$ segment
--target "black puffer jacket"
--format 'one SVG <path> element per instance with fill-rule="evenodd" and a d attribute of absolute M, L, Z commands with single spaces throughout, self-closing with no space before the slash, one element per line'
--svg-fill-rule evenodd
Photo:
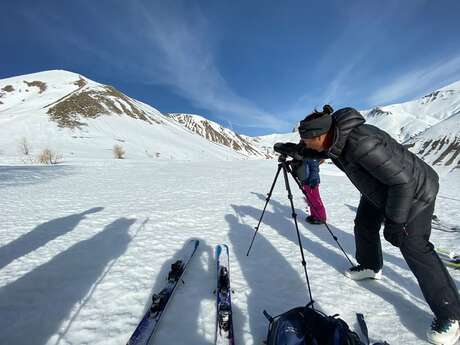
<path fill-rule="evenodd" d="M 434 170 L 422 160 L 406 149 L 385 132 L 374 126 L 365 124 L 365 120 L 359 112 L 352 108 L 345 108 L 337 111 L 332 115 L 334 132 L 332 145 L 328 151 L 320 153 L 303 147 L 299 152 L 304 158 L 329 158 L 347 175 L 363 196 L 384 212 L 385 217 L 396 223 L 407 223 L 435 199 L 439 187 L 438 176 Z"/>

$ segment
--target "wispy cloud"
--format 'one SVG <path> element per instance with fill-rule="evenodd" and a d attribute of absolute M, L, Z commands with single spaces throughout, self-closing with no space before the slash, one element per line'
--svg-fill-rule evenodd
<path fill-rule="evenodd" d="M 362 101 L 368 94 L 368 89 L 363 90 L 361 85 L 368 85 L 377 73 L 374 66 L 378 64 L 379 58 L 375 51 L 391 44 L 391 24 L 397 15 L 407 21 L 416 16 L 420 9 L 427 0 L 406 3 L 403 10 L 399 0 L 390 0 L 384 3 L 377 3 L 371 4 L 366 1 L 357 1 L 347 5 L 340 18 L 341 22 L 336 23 L 340 28 L 340 32 L 329 41 L 323 50 L 319 51 L 317 62 L 314 70 L 320 80 L 322 88 L 310 88 L 317 92 L 313 95 L 311 91 L 298 99 L 296 107 L 300 104 L 308 104 L 319 107 L 327 103 L 337 106 L 349 105 L 358 98 Z"/>
<path fill-rule="evenodd" d="M 383 87 L 372 94 L 368 99 L 369 104 L 380 105 L 386 104 L 397 101 L 406 100 L 424 95 L 425 93 L 430 92 L 439 87 L 444 86 L 449 83 L 455 81 L 460 73 L 460 54 L 450 58 L 437 61 L 429 65 L 416 70 L 411 71 L 397 78 L 387 86 Z"/>
<path fill-rule="evenodd" d="M 234 125 L 242 127 L 255 127 L 280 130 L 290 128 L 290 123 L 270 112 L 263 109 L 240 94 L 229 85 L 219 68 L 215 57 L 217 49 L 213 43 L 212 31 L 208 24 L 207 19 L 193 3 L 172 2 L 168 5 L 151 2 L 132 1 L 124 3 L 123 7 L 97 8 L 97 4 L 83 2 L 81 7 L 90 22 L 96 25 L 96 31 L 93 38 L 76 31 L 60 17 L 51 13 L 38 16 L 32 10 L 26 18 L 55 36 L 60 36 L 60 42 L 70 45 L 78 49 L 78 53 L 94 57 L 104 69 L 125 79 L 146 84 L 158 84 L 170 86 L 177 94 L 190 101 L 194 106 L 204 109 L 225 121 L 231 120 Z M 105 13 L 102 18 L 99 13 Z"/>
<path fill-rule="evenodd" d="M 217 66 L 215 59 L 215 50 L 211 43 L 212 39 L 206 20 L 196 7 L 191 14 L 180 8 L 165 16 L 144 7 L 140 9 L 148 25 L 148 38 L 161 54 L 161 63 L 164 67 L 159 71 L 160 75 L 153 76 L 152 82 L 156 82 L 160 77 L 162 83 L 167 84 L 174 88 L 177 93 L 193 102 L 196 106 L 207 109 L 217 114 L 227 115 L 222 120 L 230 119 L 236 125 L 246 127 L 264 127 L 273 129 L 286 128 L 287 123 L 273 114 L 262 109 L 237 93 L 227 82 Z"/>

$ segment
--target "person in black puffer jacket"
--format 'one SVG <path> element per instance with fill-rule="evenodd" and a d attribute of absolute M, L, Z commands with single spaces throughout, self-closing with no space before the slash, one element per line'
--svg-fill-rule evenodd
<path fill-rule="evenodd" d="M 459 336 L 460 298 L 454 282 L 429 241 L 431 230 L 431 223 L 436 197 L 439 187 L 438 175 L 431 167 L 396 141 L 384 131 L 374 126 L 366 124 L 362 115 L 353 108 L 345 108 L 334 112 L 330 106 L 325 105 L 322 112 L 315 111 L 300 122 L 299 131 L 301 139 L 300 144 L 286 143 L 274 144 L 278 152 L 288 152 L 297 159 L 331 159 L 334 164 L 346 174 L 362 195 L 357 211 L 354 230 L 355 236 L 357 266 L 351 268 L 344 273 L 347 277 L 356 280 L 381 278 L 381 271 L 383 263 L 379 231 L 384 222 L 384 238 L 399 249 L 417 279 L 424 296 L 435 316 L 434 320 L 427 333 L 428 341 L 437 344 L 453 344 Z"/>

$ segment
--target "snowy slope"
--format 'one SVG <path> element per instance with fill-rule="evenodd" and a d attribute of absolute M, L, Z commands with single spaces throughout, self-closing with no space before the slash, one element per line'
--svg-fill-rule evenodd
<path fill-rule="evenodd" d="M 186 128 L 212 142 L 224 145 L 246 156 L 256 158 L 269 158 L 257 146 L 257 142 L 254 138 L 242 135 L 222 126 L 199 115 L 191 114 L 185 114 L 171 113 L 170 116 L 175 120 Z"/>
<path fill-rule="evenodd" d="M 366 119 L 366 123 L 376 126 L 386 131 L 398 141 L 410 147 L 410 149 L 429 163 L 452 168 L 459 163 L 460 115 L 460 81 L 435 91 L 420 99 L 400 104 L 396 104 L 360 111 Z M 273 134 L 255 138 L 262 150 L 273 155 L 273 144 L 277 142 L 299 142 L 299 134 L 295 133 Z"/>
<path fill-rule="evenodd" d="M 127 153 L 125 158 L 136 159 L 161 159 L 198 160 L 215 159 L 219 160 L 234 159 L 244 159 L 245 157 L 231 149 L 211 142 L 185 129 L 176 122 L 148 105 L 130 98 L 122 94 L 112 87 L 96 83 L 80 75 L 64 71 L 49 71 L 0 80 L 1 97 L 0 112 L 0 158 L 4 161 L 17 161 L 21 158 L 18 151 L 19 143 L 24 137 L 30 145 L 34 155 L 47 147 L 62 154 L 65 160 L 80 159 L 96 159 L 112 157 L 112 149 L 115 144 L 122 145 Z"/>
<path fill-rule="evenodd" d="M 460 111 L 445 120 L 431 127 L 422 133 L 409 140 L 406 144 L 411 145 L 411 149 L 424 159 L 427 162 L 433 165 L 441 165 L 453 169 L 460 168 Z"/>
<path fill-rule="evenodd" d="M 229 243 L 236 339 L 238 344 L 259 345 L 266 335 L 267 322 L 262 313 L 264 309 L 275 315 L 307 302 L 306 286 L 288 201 L 282 178 L 278 181 L 250 256 L 246 258 L 246 252 L 276 171 L 276 163 L 272 161 L 201 162 L 113 160 L 109 159 L 70 166 L 18 166 L 0 167 L 1 210 L 0 233 L 0 344 L 66 345 L 70 344 L 125 345 L 149 303 L 151 294 L 161 288 L 174 257 L 190 238 L 199 238 L 201 245 L 165 315 L 153 344 L 196 345 L 213 344 L 215 313 L 215 275 L 214 246 L 219 243 Z M 382 239 L 385 263 L 383 280 L 357 283 L 344 277 L 342 272 L 349 265 L 324 227 L 305 224 L 305 203 L 297 188 L 292 188 L 314 300 L 328 314 L 339 314 L 353 329 L 357 329 L 355 312 L 362 312 L 366 317 L 372 342 L 386 340 L 391 344 L 426 345 L 424 333 L 431 320 L 431 314 L 412 275 L 398 250 Z M 323 166 L 321 191 L 327 210 L 331 228 L 350 257 L 354 254 L 353 225 L 359 194 L 344 175 L 333 166 Z M 459 225 L 459 176 L 452 173 L 442 184 L 435 211 L 440 219 L 454 225 Z M 460 248 L 460 234 L 433 230 L 432 240 L 438 247 Z M 460 287 L 460 271 L 449 270 L 456 284 Z"/>
<path fill-rule="evenodd" d="M 262 136 L 260 136 L 255 138 L 259 145 L 261 147 L 266 150 L 270 150 L 273 151 L 273 147 L 275 143 L 280 142 L 299 142 L 300 138 L 298 132 L 294 132 L 290 133 L 284 133 L 286 134 L 279 133 Z"/>
<path fill-rule="evenodd" d="M 385 130 L 402 143 L 411 137 L 421 133 L 426 129 L 446 119 L 460 111 L 460 81 L 434 91 L 419 99 L 399 104 L 395 104 L 384 106 L 362 111 L 367 120 L 367 122 Z M 460 122 L 456 125 L 460 128 Z"/>

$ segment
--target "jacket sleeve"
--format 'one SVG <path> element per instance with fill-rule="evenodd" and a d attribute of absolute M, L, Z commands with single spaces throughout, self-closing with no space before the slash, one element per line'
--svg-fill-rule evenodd
<path fill-rule="evenodd" d="M 385 217 L 389 218 L 393 222 L 402 224 L 407 222 L 412 203 L 415 193 L 415 182 L 409 169 L 405 167 L 404 163 L 397 159 L 398 155 L 392 153 L 391 146 L 378 136 L 373 136 L 361 139 L 358 144 L 355 153 L 358 164 L 380 182 L 388 187 L 385 208 Z"/>

